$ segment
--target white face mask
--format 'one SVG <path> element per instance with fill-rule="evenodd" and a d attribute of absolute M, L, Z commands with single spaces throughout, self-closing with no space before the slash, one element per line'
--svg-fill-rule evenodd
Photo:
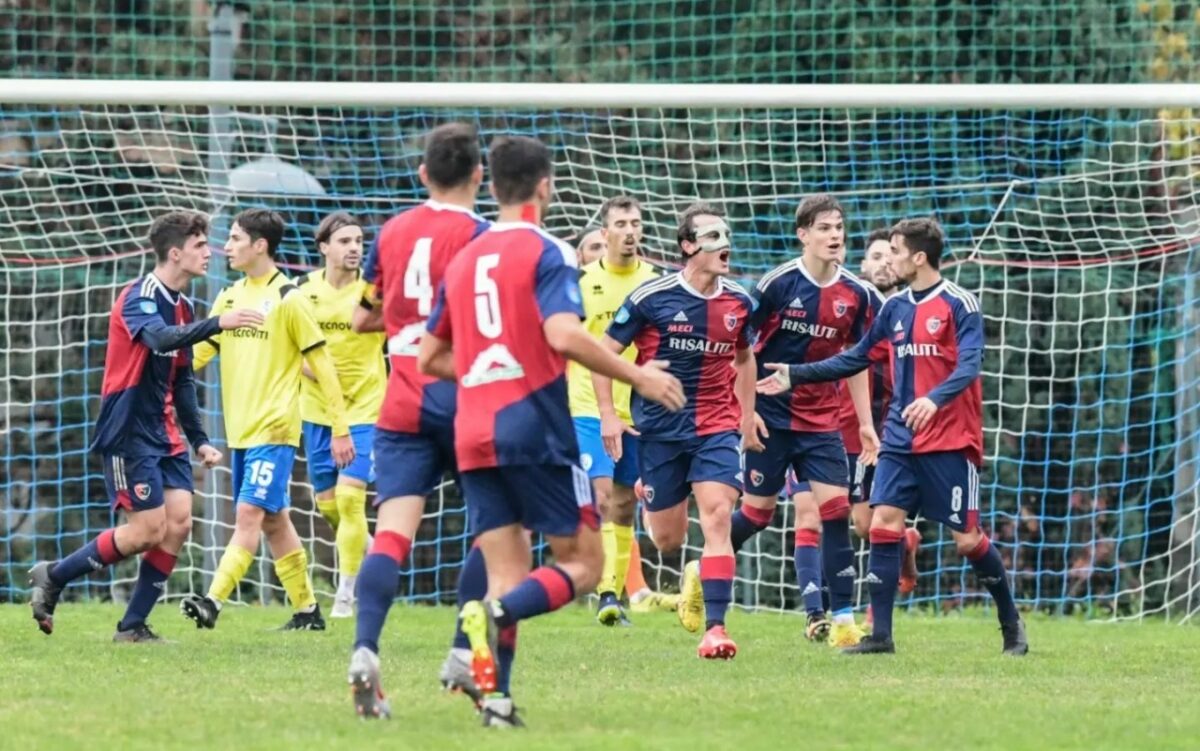
<path fill-rule="evenodd" d="M 696 243 L 699 251 L 708 252 L 717 252 L 731 248 L 730 228 L 723 220 L 717 221 L 695 227 L 694 235 L 697 239 Z M 699 238 L 714 235 L 711 239 L 707 239 L 701 242 Z"/>

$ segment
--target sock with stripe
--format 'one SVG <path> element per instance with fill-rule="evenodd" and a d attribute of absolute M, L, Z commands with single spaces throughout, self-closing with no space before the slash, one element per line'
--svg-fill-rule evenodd
<path fill-rule="evenodd" d="M 499 631 L 496 657 L 497 667 L 497 692 L 506 696 L 510 695 L 511 674 L 515 655 L 517 639 L 517 625 L 515 623 Z"/>
<path fill-rule="evenodd" d="M 365 552 L 368 534 L 368 526 L 365 507 L 366 501 L 366 488 L 338 484 L 335 497 L 338 515 L 340 519 L 336 528 L 336 547 L 338 552 L 339 572 L 341 576 L 355 576 L 361 567 Z"/>
<path fill-rule="evenodd" d="M 642 568 L 642 563 L 640 553 L 640 546 L 637 539 L 634 535 L 631 539 L 630 553 L 625 582 L 625 592 L 631 597 L 635 594 L 647 589 L 648 587 Z"/>
<path fill-rule="evenodd" d="M 473 545 L 464 561 L 460 570 L 457 587 L 457 612 L 461 611 L 466 602 L 483 599 L 487 596 L 488 582 L 485 560 L 481 551 L 477 545 Z M 452 646 L 457 649 L 470 649 L 470 643 L 461 628 L 462 623 L 461 617 L 456 620 L 456 624 Z"/>
<path fill-rule="evenodd" d="M 497 625 L 503 629 L 520 621 L 559 609 L 573 600 L 575 596 L 574 584 L 568 574 L 562 569 L 554 565 L 540 567 L 533 571 L 514 589 L 499 599 L 500 610 L 496 618 Z"/>
<path fill-rule="evenodd" d="M 339 527 L 340 519 L 338 508 L 338 502 L 335 494 L 335 498 L 325 499 L 316 499 L 316 505 L 317 509 L 320 514 L 328 523 L 331 529 L 336 533 Z"/>
<path fill-rule="evenodd" d="M 231 543 L 226 549 L 219 563 L 208 592 L 208 597 L 220 603 L 228 600 L 252 564 L 254 557 L 252 552 L 235 544 Z"/>
<path fill-rule="evenodd" d="M 177 560 L 176 556 L 156 547 L 143 554 L 140 562 L 138 577 L 128 603 L 126 612 L 118 625 L 118 630 L 127 630 L 139 624 L 144 624 L 161 595 L 164 584 L 172 572 Z"/>
<path fill-rule="evenodd" d="M 295 612 L 311 612 L 317 604 L 309 572 L 306 551 L 301 547 L 277 559 L 274 564 L 275 572 L 287 594 L 290 604 Z"/>
<path fill-rule="evenodd" d="M 794 566 L 804 609 L 807 614 L 818 614 L 823 613 L 821 570 L 819 546 L 821 533 L 815 530 L 799 529 L 795 533 Z"/>
<path fill-rule="evenodd" d="M 126 556 L 117 549 L 115 538 L 115 529 L 107 529 L 86 544 L 53 565 L 49 571 L 49 577 L 57 586 L 62 587 L 74 580 L 123 560 Z"/>
<path fill-rule="evenodd" d="M 376 535 L 370 553 L 366 556 L 358 573 L 356 584 L 357 608 L 355 649 L 364 646 L 378 654 L 380 636 L 389 611 L 398 590 L 399 570 L 411 549 L 411 539 L 393 531 L 379 531 Z"/>
<path fill-rule="evenodd" d="M 848 496 L 839 496 L 821 505 L 819 509 L 822 522 L 820 548 L 824 580 L 829 589 L 830 605 L 836 623 L 853 622 L 852 604 L 854 583 L 857 577 L 853 547 L 850 541 L 850 505 Z"/>
<path fill-rule="evenodd" d="M 899 575 L 904 533 L 900 531 L 872 528 L 869 533 L 870 545 L 869 565 L 867 580 L 873 617 L 873 635 L 878 638 L 892 638 L 893 611 Z"/>
<path fill-rule="evenodd" d="M 731 541 L 735 555 L 741 549 L 748 540 L 769 526 L 774 516 L 774 509 L 761 509 L 744 503 L 731 516 Z"/>
<path fill-rule="evenodd" d="M 718 625 L 724 625 L 727 610 L 732 600 L 735 559 L 733 555 L 702 556 L 700 560 L 700 574 L 706 617 L 706 631 Z"/>
<path fill-rule="evenodd" d="M 998 618 L 1001 623 L 1010 623 L 1018 620 L 1019 616 L 999 551 L 992 545 L 988 537 L 983 536 L 977 546 L 966 555 L 980 581 L 988 590 L 996 604 Z"/>

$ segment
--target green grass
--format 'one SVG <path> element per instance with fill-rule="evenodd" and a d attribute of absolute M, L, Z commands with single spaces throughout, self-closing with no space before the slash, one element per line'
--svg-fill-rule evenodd
<path fill-rule="evenodd" d="M 995 622 L 982 616 L 899 619 L 899 655 L 851 658 L 803 641 L 800 618 L 734 613 L 729 626 L 742 651 L 733 663 L 707 663 L 695 658 L 696 637 L 681 630 L 670 615 L 640 616 L 632 629 L 603 630 L 577 607 L 522 625 L 513 688 L 530 729 L 520 732 L 483 731 L 465 699 L 439 693 L 435 675 L 447 648 L 452 610 L 398 607 L 392 613 L 383 642 L 384 678 L 394 712 L 391 722 L 367 723 L 355 719 L 344 677 L 354 625 L 335 621 L 326 633 L 270 633 L 288 614 L 279 608 L 236 608 L 225 614 L 217 631 L 198 632 L 165 603 L 154 620 L 171 645 L 114 645 L 109 640 L 120 611 L 111 605 L 61 605 L 53 637 L 42 636 L 22 606 L 0 606 L 0 669 L 4 685 L 0 711 L 0 747 L 18 749 L 455 749 L 733 749 L 896 749 L 1197 748 L 1200 744 L 1200 629 L 1155 623 L 1110 625 L 1034 617 L 1028 625 L 1033 652 L 1025 659 L 1003 658 Z"/>

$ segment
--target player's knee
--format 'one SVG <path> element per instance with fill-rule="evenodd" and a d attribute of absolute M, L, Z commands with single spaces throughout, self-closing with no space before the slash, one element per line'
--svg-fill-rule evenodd
<path fill-rule="evenodd" d="M 672 553 L 682 548 L 686 537 L 686 529 L 676 529 L 674 525 L 660 525 L 651 528 L 651 539 L 657 549 L 663 553 Z"/>
<path fill-rule="evenodd" d="M 821 516 L 814 504 L 797 504 L 795 508 L 795 528 L 798 530 L 805 529 L 803 530 L 821 531 Z"/>
<path fill-rule="evenodd" d="M 636 508 L 636 500 L 631 493 L 626 496 L 625 494 L 614 493 L 609 497 L 610 519 L 613 523 L 624 526 L 630 526 L 634 523 Z"/>
<path fill-rule="evenodd" d="M 825 501 L 818 506 L 819 518 L 823 521 L 843 520 L 849 518 L 851 510 L 848 496 L 840 495 Z"/>
<path fill-rule="evenodd" d="M 172 518 L 168 520 L 165 536 L 166 539 L 178 541 L 186 541 L 191 533 L 193 523 L 191 514 L 181 516 Z"/>
<path fill-rule="evenodd" d="M 856 514 L 853 515 L 853 523 L 856 535 L 862 539 L 867 539 L 869 535 L 869 531 L 871 523 L 871 519 L 869 514 Z"/>
<path fill-rule="evenodd" d="M 963 557 L 972 557 L 978 550 L 981 546 L 984 536 L 982 532 L 978 527 L 968 532 L 962 533 L 956 533 L 953 535 L 957 553 Z"/>
<path fill-rule="evenodd" d="M 130 535 L 127 544 L 130 549 L 127 554 L 141 553 L 162 543 L 167 530 L 166 515 L 160 509 L 156 512 L 143 512 L 130 521 L 129 528 Z"/>

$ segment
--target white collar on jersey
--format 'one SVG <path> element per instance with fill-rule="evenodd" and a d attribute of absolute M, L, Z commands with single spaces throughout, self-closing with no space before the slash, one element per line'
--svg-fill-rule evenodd
<path fill-rule="evenodd" d="M 702 299 L 709 300 L 717 298 L 725 289 L 725 277 L 718 277 L 717 282 L 716 289 L 712 295 L 705 295 L 700 292 L 690 285 L 684 277 L 682 270 L 677 273 L 678 282 L 683 289 L 695 296 Z"/>
<path fill-rule="evenodd" d="M 450 211 L 464 214 L 476 218 L 482 218 L 472 210 L 461 206 L 437 201 L 431 198 L 425 200 L 425 205 L 435 210 L 442 211 Z"/>
<path fill-rule="evenodd" d="M 804 277 L 815 286 L 823 289 L 831 286 L 838 282 L 842 275 L 843 266 L 839 265 L 835 265 L 835 273 L 829 281 L 823 284 L 819 282 L 812 276 L 803 262 L 801 257 L 795 258 L 795 266 Z"/>
<path fill-rule="evenodd" d="M 181 292 L 176 292 L 171 289 L 157 277 L 155 273 L 152 271 L 147 274 L 146 281 L 144 280 L 141 292 L 143 297 L 153 297 L 153 290 L 161 291 L 162 293 L 172 305 L 177 304 L 183 296 Z"/>
<path fill-rule="evenodd" d="M 910 288 L 905 291 L 906 296 L 912 304 L 919 305 L 929 301 L 939 296 L 947 284 L 947 280 L 943 279 L 933 288 L 918 302 L 915 298 L 913 292 Z"/>

